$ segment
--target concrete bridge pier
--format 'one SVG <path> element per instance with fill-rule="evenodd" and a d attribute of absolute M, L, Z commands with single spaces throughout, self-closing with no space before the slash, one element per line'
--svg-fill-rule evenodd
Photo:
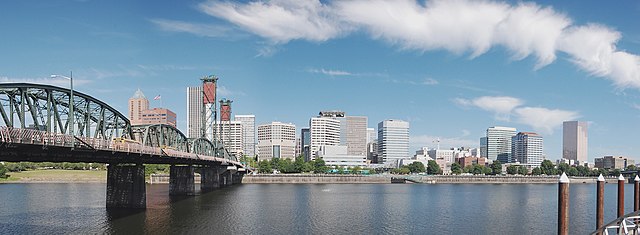
<path fill-rule="evenodd" d="M 244 174 L 240 172 L 236 172 L 233 177 L 233 184 L 240 184 L 242 181 L 242 177 L 243 179 Z"/>
<path fill-rule="evenodd" d="M 146 193 L 144 165 L 140 164 L 133 165 L 109 164 L 108 167 L 107 177 L 106 208 L 146 208 Z"/>
<path fill-rule="evenodd" d="M 181 166 L 171 165 L 170 168 L 169 191 L 170 195 L 195 195 L 194 167 L 190 165 L 186 166 Z"/>
<path fill-rule="evenodd" d="M 220 175 L 218 171 L 219 171 L 220 167 L 212 166 L 203 166 L 201 169 L 201 190 L 204 191 L 209 191 L 220 188 Z"/>

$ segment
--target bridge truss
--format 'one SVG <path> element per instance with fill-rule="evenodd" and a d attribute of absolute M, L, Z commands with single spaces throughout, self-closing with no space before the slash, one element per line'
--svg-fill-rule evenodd
<path fill-rule="evenodd" d="M 58 133 L 81 137 L 90 137 L 109 140 L 118 137 L 131 138 L 132 132 L 129 120 L 118 111 L 101 101 L 83 93 L 74 91 L 73 104 L 71 102 L 71 93 L 69 89 L 46 85 L 19 83 L 2 83 L 0 87 L 0 124 L 9 127 L 39 130 L 51 133 Z M 69 113 L 71 104 L 73 107 L 73 114 Z M 74 133 L 69 133 L 72 128 Z"/>

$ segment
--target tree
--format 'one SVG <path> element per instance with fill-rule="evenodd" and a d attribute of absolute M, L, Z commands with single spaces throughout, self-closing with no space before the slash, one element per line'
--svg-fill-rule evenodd
<path fill-rule="evenodd" d="M 404 167 L 392 169 L 392 173 L 397 174 L 409 174 L 411 172 L 409 168 L 406 166 L 402 166 Z"/>
<path fill-rule="evenodd" d="M 557 173 L 555 168 L 553 164 L 550 160 L 544 160 L 541 164 L 541 169 L 543 174 L 550 175 L 556 175 Z"/>
<path fill-rule="evenodd" d="M 565 172 L 566 173 L 570 166 L 566 163 L 559 163 L 557 166 L 557 173 L 560 174 L 563 172 Z"/>
<path fill-rule="evenodd" d="M 628 165 L 626 169 L 627 170 L 637 170 L 637 167 L 634 165 Z"/>
<path fill-rule="evenodd" d="M 429 174 L 441 174 L 441 170 L 439 165 L 438 165 L 436 161 L 432 160 L 430 160 L 428 161 L 427 172 Z"/>
<path fill-rule="evenodd" d="M 7 178 L 8 176 L 6 175 L 7 171 L 8 171 L 4 165 L 5 164 L 0 163 L 0 178 Z"/>
<path fill-rule="evenodd" d="M 474 167 L 472 165 L 468 165 L 464 167 L 463 172 L 466 173 L 473 173 L 473 171 Z"/>
<path fill-rule="evenodd" d="M 305 163 L 304 159 L 301 157 L 297 157 L 294 162 L 293 165 L 294 171 L 297 172 L 304 172 L 303 170 Z"/>
<path fill-rule="evenodd" d="M 589 176 L 590 174 L 589 168 L 584 166 L 578 165 L 577 167 L 576 165 L 577 172 L 578 170 L 578 175 L 581 176 Z"/>
<path fill-rule="evenodd" d="M 269 160 L 263 160 L 258 163 L 259 173 L 272 173 L 273 171 L 271 163 Z"/>
<path fill-rule="evenodd" d="M 567 172 L 567 175 L 571 176 L 575 176 L 579 175 L 579 171 L 578 170 L 575 166 L 572 166 L 568 168 L 566 174 Z"/>
<path fill-rule="evenodd" d="M 309 172 L 313 171 L 313 166 L 311 162 L 305 162 L 302 167 L 301 172 Z"/>
<path fill-rule="evenodd" d="M 507 174 L 514 175 L 518 173 L 518 168 L 520 168 L 516 165 L 511 165 L 507 166 Z"/>
<path fill-rule="evenodd" d="M 313 162 L 313 171 L 316 173 L 325 173 L 328 171 L 328 167 L 325 165 L 325 161 L 322 159 L 315 159 Z"/>
<path fill-rule="evenodd" d="M 424 164 L 421 162 L 417 161 L 412 163 L 407 166 L 410 171 L 410 172 L 414 173 L 425 172 L 426 169 L 425 168 Z"/>
<path fill-rule="evenodd" d="M 609 175 L 614 176 L 618 176 L 620 175 L 620 171 L 619 169 L 615 169 L 611 171 L 609 171 Z"/>
<path fill-rule="evenodd" d="M 518 174 L 525 175 L 529 174 L 528 173 L 528 169 L 524 166 L 519 166 L 518 169 Z"/>
<path fill-rule="evenodd" d="M 488 175 L 492 174 L 493 171 L 492 170 L 490 167 L 482 166 L 483 172 L 483 174 Z"/>
<path fill-rule="evenodd" d="M 490 163 L 490 167 L 492 171 L 492 172 L 494 175 L 498 175 L 502 173 L 502 165 L 500 161 L 499 160 L 495 160 L 491 165 Z"/>
<path fill-rule="evenodd" d="M 451 170 L 452 174 L 460 174 L 462 173 L 462 169 L 460 164 L 456 162 L 451 165 Z"/>
<path fill-rule="evenodd" d="M 538 167 L 536 167 L 532 169 L 532 175 L 540 175 L 542 174 L 542 170 Z"/>
<path fill-rule="evenodd" d="M 356 166 L 351 169 L 351 170 L 353 174 L 359 174 L 360 172 L 361 170 L 362 172 L 362 167 L 358 166 Z"/>
<path fill-rule="evenodd" d="M 485 167 L 481 165 L 475 164 L 473 164 L 473 169 L 472 173 L 475 175 L 477 175 L 484 174 L 485 170 L 484 169 Z"/>

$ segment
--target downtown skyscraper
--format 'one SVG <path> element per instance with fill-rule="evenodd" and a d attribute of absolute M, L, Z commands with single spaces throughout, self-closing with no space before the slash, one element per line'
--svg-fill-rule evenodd
<path fill-rule="evenodd" d="M 408 159 L 412 156 L 409 155 L 409 123 L 401 120 L 386 120 L 378 123 L 378 141 L 377 150 L 378 162 L 381 158 L 383 164 L 398 164 L 399 159 Z"/>
<path fill-rule="evenodd" d="M 565 159 L 576 161 L 576 164 L 583 164 L 587 162 L 588 152 L 588 123 L 580 121 L 564 121 L 563 124 L 563 153 L 562 157 Z"/>
<path fill-rule="evenodd" d="M 203 105 L 202 86 L 196 87 L 187 87 L 187 138 L 200 138 L 202 135 L 202 127 L 203 123 L 202 114 Z"/>
<path fill-rule="evenodd" d="M 512 147 L 511 152 L 512 157 L 518 162 L 531 168 L 536 167 L 540 165 L 544 159 L 543 148 L 543 137 L 536 133 L 528 132 L 519 132 L 518 134 L 512 137 L 511 143 Z"/>
<path fill-rule="evenodd" d="M 489 127 L 486 131 L 486 139 L 482 139 L 481 148 L 483 148 L 482 144 L 486 144 L 486 153 L 488 159 L 493 160 L 498 160 L 503 163 L 511 163 L 516 161 L 512 155 L 512 147 L 511 140 L 512 142 L 512 137 L 516 135 L 516 129 L 509 127 L 502 127 L 496 126 L 494 127 Z"/>
<path fill-rule="evenodd" d="M 256 132 L 255 119 L 255 115 L 235 115 L 234 120 L 240 122 L 242 127 L 243 137 L 242 146 L 243 144 L 243 154 L 250 157 L 254 157 L 256 154 Z"/>

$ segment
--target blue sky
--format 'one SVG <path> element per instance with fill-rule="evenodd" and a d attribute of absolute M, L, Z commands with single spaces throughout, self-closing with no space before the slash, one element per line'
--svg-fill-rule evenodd
<path fill-rule="evenodd" d="M 640 113 L 640 2 L 636 1 L 560 1 L 519 2 L 459 0 L 453 1 L 298 1 L 290 0 L 268 1 L 60 1 L 10 0 L 0 3 L 0 82 L 33 82 L 66 86 L 67 81 L 48 78 L 50 74 L 68 74 L 72 70 L 76 89 L 102 100 L 126 114 L 128 98 L 139 88 L 150 98 L 161 94 L 163 106 L 178 113 L 178 127 L 186 132 L 186 87 L 198 85 L 200 77 L 211 74 L 219 76 L 220 96 L 234 100 L 233 114 L 255 114 L 259 124 L 275 121 L 292 122 L 299 128 L 308 125 L 308 119 L 322 110 L 344 110 L 347 114 L 368 116 L 370 128 L 385 119 L 403 119 L 411 122 L 411 152 L 422 146 L 434 147 L 433 140 L 440 137 L 442 147 L 465 146 L 477 147 L 488 126 L 512 126 L 521 131 L 536 131 L 544 136 L 546 157 L 553 160 L 561 157 L 562 121 L 571 119 L 589 121 L 589 160 L 606 155 L 626 155 L 640 160 L 638 140 Z M 152 101 L 152 106 L 160 106 L 160 102 Z"/>

